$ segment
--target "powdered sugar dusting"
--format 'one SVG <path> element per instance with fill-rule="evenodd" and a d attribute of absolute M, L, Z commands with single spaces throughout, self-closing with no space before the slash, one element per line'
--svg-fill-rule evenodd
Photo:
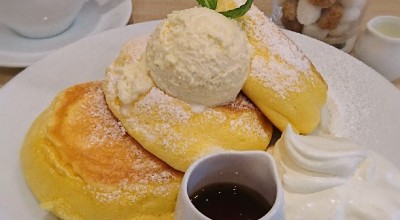
<path fill-rule="evenodd" d="M 109 202 L 115 201 L 121 198 L 122 190 L 118 190 L 107 192 L 108 191 L 102 192 L 96 192 L 98 189 L 91 186 L 92 185 L 87 185 L 86 188 L 88 190 L 94 194 L 96 199 L 101 202 L 106 202 L 111 203 Z"/>
<path fill-rule="evenodd" d="M 177 155 L 185 155 L 185 153 L 183 153 L 188 151 L 189 147 L 195 143 L 194 141 L 190 141 L 189 137 L 186 142 L 179 141 L 187 138 L 181 135 L 183 134 L 181 134 L 177 132 L 172 132 L 172 129 L 168 129 L 163 131 L 168 134 L 166 135 L 168 136 L 164 136 L 163 140 L 161 141 L 162 145 L 162 147 L 169 149 L 172 154 Z M 186 158 L 182 158 L 183 161 Z"/>
<path fill-rule="evenodd" d="M 162 91 L 155 87 L 153 87 L 147 95 L 141 100 L 135 103 L 134 108 L 140 111 L 149 112 L 153 112 L 151 111 L 157 112 L 158 117 L 162 120 L 168 122 L 172 124 L 178 123 L 182 124 L 188 123 L 188 121 L 193 114 L 192 109 L 184 109 L 181 105 L 177 104 L 175 100 L 170 96 L 167 95 Z"/>
<path fill-rule="evenodd" d="M 99 82 L 94 87 L 91 83 L 86 87 L 82 87 L 85 91 L 78 90 L 80 96 L 78 100 L 80 105 L 73 105 L 71 113 L 72 117 L 67 117 L 69 128 L 80 123 L 87 126 L 84 137 L 80 143 L 72 146 L 77 149 L 72 151 L 66 150 L 65 153 L 68 158 L 72 152 L 75 160 L 71 166 L 81 178 L 86 181 L 84 188 L 100 202 L 107 203 L 116 201 L 121 202 L 127 201 L 134 203 L 140 199 L 144 199 L 165 197 L 175 194 L 179 186 L 179 182 L 182 175 L 145 150 L 130 136 L 125 131 L 121 124 L 114 116 L 108 108 Z M 79 150 L 79 155 L 74 154 Z"/>
<path fill-rule="evenodd" d="M 246 133 L 252 133 L 259 137 L 263 139 L 267 139 L 268 137 L 266 133 L 264 131 L 262 127 L 258 122 L 245 117 L 247 116 L 244 116 L 239 118 L 231 120 L 230 122 L 230 126 L 233 131 L 237 131 L 240 130 Z"/>
<path fill-rule="evenodd" d="M 355 81 L 347 81 L 335 80 L 327 84 L 331 87 L 328 91 L 328 99 L 324 110 L 325 112 L 325 117 L 321 118 L 321 123 L 322 129 L 330 135 L 341 137 L 352 138 L 360 136 L 360 134 L 370 133 L 369 138 L 373 137 L 375 134 L 368 129 L 372 129 L 365 126 L 365 119 L 371 117 L 370 115 L 373 109 L 379 107 L 373 102 L 366 102 L 363 96 L 365 94 L 364 90 L 368 90 L 368 88 L 358 86 L 354 86 Z M 329 72 L 342 72 L 339 75 L 347 74 L 347 71 L 351 71 L 345 66 L 340 65 L 329 67 Z M 332 57 L 329 59 L 337 59 Z M 333 78 L 337 78 L 334 75 Z M 319 68 L 320 64 L 318 64 Z"/>
<path fill-rule="evenodd" d="M 95 187 L 91 185 L 86 185 L 85 188 L 87 190 L 96 198 L 96 200 L 102 203 L 111 203 L 111 202 L 127 200 L 133 203 L 138 202 L 138 200 L 147 198 L 152 197 L 154 198 L 165 197 L 175 191 L 180 184 L 171 185 L 164 182 L 165 185 L 159 182 L 160 186 L 159 184 L 155 187 L 150 186 L 155 184 L 153 183 L 143 183 L 129 184 L 126 179 L 119 184 L 117 189 L 110 189 L 106 187 Z M 153 177 L 157 180 L 158 175 Z M 163 174 L 168 175 L 167 172 Z M 148 202 L 152 202 L 151 200 Z"/>
<path fill-rule="evenodd" d="M 126 172 L 126 177 L 119 179 L 117 184 L 113 185 L 102 186 L 102 184 L 98 184 L 94 185 L 88 184 L 85 187 L 98 201 L 107 203 L 124 199 L 134 203 L 139 199 L 147 198 L 151 197 L 155 198 L 168 196 L 176 191 L 179 186 L 179 182 L 181 175 L 174 171 L 157 158 L 147 152 L 138 145 L 132 144 L 125 158 L 121 157 L 119 159 L 124 161 L 129 168 L 123 172 Z M 116 172 L 122 172 L 119 170 L 113 170 Z"/>
<path fill-rule="evenodd" d="M 244 133 L 255 133 L 261 138 L 266 139 L 267 137 L 263 128 L 258 120 L 254 118 L 248 117 L 247 113 L 243 113 L 239 119 L 228 119 L 226 115 L 221 111 L 209 108 L 202 112 L 198 113 L 193 112 L 189 104 L 186 104 L 166 94 L 154 86 L 149 93 L 136 103 L 128 113 L 128 115 L 134 115 L 138 112 L 145 113 L 150 112 L 155 113 L 152 126 L 146 124 L 140 116 L 136 116 L 128 118 L 129 127 L 144 135 L 148 141 L 160 141 L 160 146 L 175 155 L 182 155 L 198 142 L 197 138 L 192 138 L 185 135 L 174 128 L 176 126 L 187 126 L 189 130 L 191 121 L 197 115 L 202 115 L 201 119 L 201 123 L 207 124 L 211 121 L 216 124 L 230 123 L 232 132 L 239 131 L 244 131 Z M 237 100 L 229 104 L 236 110 L 255 109 L 255 107 L 242 95 Z M 244 121 L 238 124 L 242 117 Z"/>
<path fill-rule="evenodd" d="M 167 130 L 167 127 L 165 126 L 161 128 L 158 126 L 157 125 L 154 129 L 152 126 L 145 123 L 142 123 L 140 119 L 135 117 L 132 117 L 127 120 L 127 123 L 131 126 L 134 131 L 139 133 L 145 135 L 147 141 L 151 142 L 155 142 L 159 137 L 160 136 L 160 132 L 158 131 L 162 131 Z"/>
<path fill-rule="evenodd" d="M 239 20 L 242 26 L 255 50 L 252 58 L 251 65 L 250 77 L 256 77 L 262 83 L 264 87 L 272 89 L 278 95 L 283 99 L 288 97 L 289 93 L 302 93 L 304 86 L 301 85 L 305 80 L 314 85 L 314 72 L 311 63 L 301 50 L 272 22 L 265 16 L 263 12 L 253 5 L 249 11 Z M 240 0 L 235 1 L 239 5 L 244 2 Z"/>
<path fill-rule="evenodd" d="M 191 119 L 195 113 L 192 112 L 189 104 L 186 109 L 180 102 L 182 102 L 166 94 L 162 91 L 155 87 L 153 87 L 143 98 L 135 103 L 127 113 L 127 115 L 133 115 L 133 117 L 129 117 L 127 121 L 129 123 L 129 127 L 144 135 L 148 141 L 152 141 L 161 140 L 161 147 L 168 149 L 175 154 L 182 154 L 186 152 L 191 142 L 189 137 L 183 137 L 181 133 L 177 132 L 172 128 L 176 125 L 188 125 Z M 146 124 L 146 117 L 136 115 L 137 113 L 146 114 L 149 112 L 155 113 L 154 118 L 154 124 L 150 125 Z M 179 141 L 183 139 L 188 140 L 185 142 Z"/>
<path fill-rule="evenodd" d="M 145 50 L 147 45 L 147 41 L 149 40 L 150 36 L 143 36 L 145 37 L 137 38 L 133 41 L 130 41 L 124 45 L 122 53 L 126 55 L 129 55 L 129 59 L 127 59 L 127 62 L 130 63 L 136 63 Z"/>
<path fill-rule="evenodd" d="M 400 117 L 395 117 L 396 114 L 390 114 L 390 112 L 399 112 L 399 106 L 392 103 L 395 91 L 389 91 L 394 89 L 374 71 L 351 56 L 315 40 L 303 37 L 290 33 L 293 40 L 299 44 L 313 63 L 317 69 L 323 76 L 328 85 L 328 99 L 321 118 L 321 124 L 316 133 L 340 137 L 349 138 L 363 146 L 381 153 L 395 161 L 399 161 L 391 149 L 396 149 L 400 140 L 396 129 L 387 129 L 400 123 Z M 380 94 L 391 94 L 392 96 L 387 99 L 382 99 Z M 394 139 L 399 140 L 394 143 Z"/>
<path fill-rule="evenodd" d="M 79 120 L 94 120 L 102 123 L 91 123 L 90 133 L 89 140 L 89 145 L 86 147 L 92 147 L 115 141 L 120 141 L 126 133 L 121 123 L 116 120 L 111 112 L 108 108 L 104 98 L 103 92 L 100 86 L 91 87 L 89 91 L 84 94 L 82 99 L 87 101 L 81 103 L 81 109 L 83 109 L 85 113 L 80 116 L 82 116 Z M 86 117 L 89 116 L 89 118 Z"/>
<path fill-rule="evenodd" d="M 302 92 L 304 88 L 301 84 L 300 75 L 297 71 L 281 65 L 279 63 L 275 58 L 272 58 L 267 61 L 263 57 L 259 56 L 255 56 L 252 60 L 251 66 L 252 70 L 252 75 L 262 81 L 263 85 L 271 89 L 282 98 L 287 98 L 290 92 Z"/>
<path fill-rule="evenodd" d="M 217 123 L 220 124 L 224 123 L 227 119 L 226 115 L 221 112 L 217 111 L 216 111 L 213 109 L 208 109 L 202 113 L 204 114 L 202 115 L 206 116 L 204 120 L 213 120 Z"/>
<path fill-rule="evenodd" d="M 106 90 L 107 95 L 108 95 L 113 99 L 115 99 L 117 96 L 117 88 L 116 86 L 119 79 L 121 75 L 120 74 L 116 74 L 112 71 L 115 71 L 110 69 L 112 69 L 110 66 L 109 69 L 107 71 L 106 78 L 109 82 L 106 86 Z"/>
<path fill-rule="evenodd" d="M 248 36 L 254 39 L 249 39 L 254 45 L 258 49 L 265 52 L 270 56 L 278 56 L 282 58 L 284 62 L 290 65 L 296 69 L 303 72 L 307 72 L 312 67 L 309 61 L 294 43 L 288 39 L 284 33 L 271 21 L 265 16 L 263 12 L 253 5 L 248 12 L 244 15 L 242 19 L 238 19 L 242 24 L 242 25 Z M 234 0 L 239 5 L 241 5 L 243 1 L 241 0 Z"/>

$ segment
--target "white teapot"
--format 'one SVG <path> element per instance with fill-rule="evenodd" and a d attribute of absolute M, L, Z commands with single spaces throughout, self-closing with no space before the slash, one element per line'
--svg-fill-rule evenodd
<path fill-rule="evenodd" d="M 51 37 L 64 31 L 70 27 L 84 4 L 88 0 L 0 0 L 0 23 L 4 24 L 22 36 L 33 38 L 38 38 Z"/>

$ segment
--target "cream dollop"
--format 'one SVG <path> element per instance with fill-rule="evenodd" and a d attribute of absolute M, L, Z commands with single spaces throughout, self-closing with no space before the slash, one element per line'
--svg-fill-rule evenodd
<path fill-rule="evenodd" d="M 289 125 L 276 145 L 278 152 L 281 156 L 281 165 L 285 172 L 283 176 L 283 182 L 287 190 L 298 193 L 311 193 L 342 184 L 352 177 L 359 164 L 366 158 L 367 153 L 357 145 L 342 139 L 331 139 L 315 136 L 305 136 L 297 135 Z"/>
<path fill-rule="evenodd" d="M 148 73 L 145 62 L 143 57 L 136 63 L 124 65 L 120 70 L 120 77 L 117 83 L 117 95 L 121 102 L 125 105 L 132 103 L 137 100 L 139 96 L 148 92 L 154 85 Z"/>
<path fill-rule="evenodd" d="M 390 162 L 378 155 L 344 139 L 330 137 L 308 136 L 297 135 L 289 125 L 274 147 L 273 153 L 278 165 L 285 192 L 285 211 L 287 219 L 389 219 L 400 219 L 400 172 Z"/>

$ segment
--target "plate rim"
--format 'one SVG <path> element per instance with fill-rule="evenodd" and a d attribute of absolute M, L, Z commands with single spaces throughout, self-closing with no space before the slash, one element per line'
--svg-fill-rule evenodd
<path fill-rule="evenodd" d="M 0 101 L 14 101 L 10 98 L 5 96 L 12 94 L 22 88 L 33 79 L 38 76 L 46 77 L 48 75 L 42 75 L 45 73 L 40 73 L 34 72 L 45 68 L 45 64 L 53 62 L 67 53 L 86 43 L 100 39 L 104 40 L 107 36 L 112 36 L 119 33 L 128 34 L 132 34 L 139 38 L 144 29 L 153 29 L 160 20 L 155 20 L 126 26 L 103 32 L 77 41 L 59 50 L 27 68 L 2 87 L 0 90 Z M 15 169 L 19 169 L 19 158 L 12 164 L 11 171 L 5 169 L 10 167 L 1 166 L 0 171 L 7 171 L 8 178 L 18 182 L 16 187 L 20 187 L 25 191 L 17 193 L 26 193 L 22 196 L 28 196 L 30 201 L 26 201 L 24 200 L 22 205 L 26 208 L 33 208 L 30 205 L 34 204 L 34 208 L 40 209 L 36 201 L 29 192 L 26 183 L 20 181 L 22 173 L 20 169 L 17 173 L 12 173 Z M 44 98 L 46 103 L 40 103 L 40 105 L 34 105 L 35 111 L 42 111 L 44 110 L 43 106 L 48 106 L 49 102 L 54 98 L 54 94 L 48 94 L 47 98 Z M 380 80 L 380 76 L 377 72 L 373 79 L 381 82 L 383 86 L 392 85 L 397 91 L 397 88 L 388 81 L 382 77 Z M 0 206 L 0 218 L 4 216 L 8 216 L 9 212 L 7 208 Z M 11 147 L 0 147 L 0 158 L 5 158 L 3 152 Z M 48 216 L 47 212 L 37 209 L 35 214 L 42 216 Z M 9 191 L 1 186 L 5 186 L 5 181 L 0 180 L 0 188 L 2 192 Z M 57 93 L 67 87 L 63 85 L 56 86 L 58 90 L 53 92 Z M 400 99 L 400 93 L 392 95 L 393 99 Z M 301 38 L 307 37 L 299 34 L 289 34 Z M 26 133 L 27 129 L 19 132 L 20 137 Z M 19 156 L 19 150 L 21 146 L 10 146 L 13 147 L 17 147 L 16 152 Z M 38 114 L 30 113 L 33 120 Z M 17 102 L 18 101 L 24 100 L 22 96 L 18 96 Z M 28 124 L 28 129 L 32 121 L 27 121 L 24 123 Z M 13 140 L 21 144 L 23 140 Z M 0 128 L 6 129 L 3 124 L 0 124 Z M 5 139 L 6 141 L 1 144 L 9 143 L 9 139 Z M 8 138 L 18 138 L 18 136 L 6 137 Z M 76 83 L 65 83 L 69 86 Z M 6 202 L 0 200 L 0 205 Z M 347 59 L 349 55 L 342 55 Z M 0 118 L 7 117 L 2 114 Z M 41 86 L 39 85 L 34 85 L 28 84 L 31 86 Z M 127 41 L 118 43 L 123 44 Z M 3 196 L 2 198 L 7 198 L 7 196 Z M 115 50 L 119 51 L 120 47 Z M 10 130 L 7 134 L 11 134 Z M 14 209 L 11 211 L 18 211 Z"/>

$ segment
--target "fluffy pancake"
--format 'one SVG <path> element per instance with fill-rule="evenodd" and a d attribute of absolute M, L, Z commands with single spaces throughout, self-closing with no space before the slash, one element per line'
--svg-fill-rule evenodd
<path fill-rule="evenodd" d="M 260 111 L 243 95 L 239 95 L 237 100 L 227 105 L 206 109 L 202 111 L 197 111 L 189 104 L 166 94 L 155 86 L 147 93 L 138 98 L 134 103 L 127 105 L 122 104 L 117 94 L 117 83 L 126 67 L 138 61 L 140 55 L 145 49 L 147 38 L 142 39 L 134 39 L 123 47 L 119 56 L 112 65 L 108 68 L 103 87 L 107 103 L 112 111 L 124 126 L 128 133 L 132 136 L 146 149 L 176 169 L 185 171 L 192 162 L 203 156 L 217 151 L 226 150 L 265 150 L 271 138 L 272 126 Z"/>
<path fill-rule="evenodd" d="M 276 127 L 283 131 L 289 122 L 296 131 L 304 134 L 312 132 L 316 127 L 320 120 L 320 113 L 327 97 L 327 85 L 321 76 L 300 49 L 274 24 L 254 4 L 249 11 L 243 16 L 238 19 L 250 42 L 254 49 L 251 60 L 249 76 L 242 90 L 258 107 Z M 224 11 L 236 7 L 245 1 L 240 0 L 219 0 L 217 10 Z"/>
<path fill-rule="evenodd" d="M 182 177 L 182 173 L 175 170 L 145 150 L 130 136 L 126 132 L 107 107 L 101 87 L 101 82 L 91 82 L 71 87 L 60 93 L 51 104 L 35 121 L 26 136 L 21 153 L 21 165 L 28 184 L 40 203 L 41 207 L 50 211 L 62 219 L 172 219 L 177 193 Z"/>

